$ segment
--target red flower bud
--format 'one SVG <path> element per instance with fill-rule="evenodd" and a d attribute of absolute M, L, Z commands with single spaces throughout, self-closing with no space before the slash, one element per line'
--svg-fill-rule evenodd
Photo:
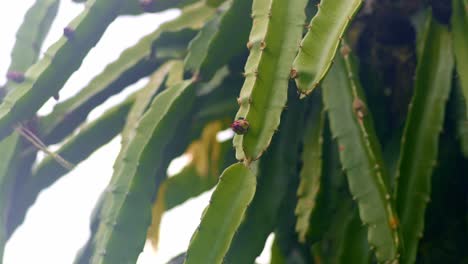
<path fill-rule="evenodd" d="M 249 129 L 249 125 L 248 121 L 243 118 L 239 118 L 239 119 L 235 121 L 231 124 L 231 128 L 236 134 L 241 135 L 247 133 L 248 129 Z"/>
<path fill-rule="evenodd" d="M 69 27 L 65 27 L 63 30 L 63 33 L 65 37 L 69 39 L 73 39 L 75 34 L 75 32 L 73 28 Z"/>
<path fill-rule="evenodd" d="M 6 77 L 7 77 L 8 80 L 18 83 L 22 83 L 25 79 L 24 73 L 16 71 L 10 71 L 12 72 L 8 72 Z"/>

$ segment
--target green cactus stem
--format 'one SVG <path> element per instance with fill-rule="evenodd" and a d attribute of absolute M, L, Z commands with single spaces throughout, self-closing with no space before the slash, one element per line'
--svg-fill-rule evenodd
<path fill-rule="evenodd" d="M 308 31 L 301 43 L 298 55 L 294 61 L 291 76 L 295 80 L 300 93 L 307 95 L 311 93 L 319 84 L 326 75 L 331 66 L 343 35 L 352 18 L 357 13 L 364 0 L 349 0 L 345 1 L 339 0 L 322 0 L 317 6 L 318 10 L 317 14 L 313 17 L 308 27 Z"/>
<path fill-rule="evenodd" d="M 456 68 L 457 72 L 465 99 L 468 101 L 468 51 L 466 47 L 468 46 L 468 37 L 466 31 L 468 28 L 468 2 L 465 0 L 452 0 L 452 8 L 451 25 L 453 40 L 453 47 L 456 63 Z M 468 111 L 467 113 L 467 121 L 468 119 Z"/>
<path fill-rule="evenodd" d="M 35 113 L 48 99 L 57 94 L 69 77 L 81 64 L 83 59 L 89 51 L 98 41 L 111 22 L 116 18 L 120 5 L 123 0 L 89 0 L 84 11 L 67 26 L 74 30 L 75 37 L 72 41 L 64 37 L 60 38 L 57 42 L 48 49 L 43 58 L 27 70 L 25 74 L 25 81 L 11 87 L 12 91 L 4 99 L 0 107 L 0 139 L 3 139 L 11 133 L 14 126 L 23 121 L 33 117 Z"/>
<path fill-rule="evenodd" d="M 73 131 L 76 127 L 84 121 L 88 113 L 96 106 L 100 104 L 110 96 L 119 92 L 126 87 L 152 72 L 166 59 L 172 58 L 181 51 L 185 51 L 188 42 L 195 34 L 196 30 L 202 27 L 215 13 L 215 9 L 208 7 L 203 4 L 198 3 L 185 8 L 179 17 L 162 25 L 156 30 L 143 38 L 135 45 L 125 50 L 118 59 L 110 64 L 76 95 L 69 99 L 56 105 L 52 113 L 40 119 L 40 133 L 43 137 L 45 142 L 50 144 L 58 142 Z"/>
<path fill-rule="evenodd" d="M 418 243 L 423 234 L 425 210 L 430 198 L 431 184 L 431 176 L 437 159 L 439 136 L 443 126 L 445 109 L 451 87 L 454 59 L 451 35 L 446 26 L 439 24 L 428 15 L 424 36 L 420 39 L 422 48 L 416 72 L 415 89 L 413 98 L 410 107 L 401 143 L 400 159 L 396 177 L 395 190 L 397 211 L 400 218 L 405 248 L 405 253 L 403 257 L 403 263 L 414 263 L 416 258 Z"/>
<path fill-rule="evenodd" d="M 176 128 L 180 128 L 179 123 L 190 112 L 190 105 L 194 103 L 195 95 L 194 84 L 190 81 L 184 81 L 159 94 L 154 100 L 151 106 L 141 119 L 134 135 L 130 140 L 127 147 L 122 148 L 122 158 L 116 160 L 121 162 L 115 164 L 112 178 L 106 192 L 100 216 L 100 223 L 93 244 L 93 252 L 91 263 L 98 263 L 135 262 L 145 242 L 146 232 L 151 220 L 151 206 L 160 183 L 154 175 L 159 171 L 165 149 Z"/>
<path fill-rule="evenodd" d="M 242 163 L 237 163 L 227 168 L 220 177 L 219 182 L 210 200 L 210 203 L 204 211 L 202 215 L 201 223 L 193 235 L 186 255 L 185 264 L 211 263 L 216 264 L 222 263 L 223 258 L 229 247 L 231 240 L 242 220 L 247 207 L 254 197 L 256 186 L 256 175 Z"/>
<path fill-rule="evenodd" d="M 350 191 L 358 205 L 361 220 L 368 227 L 368 239 L 370 246 L 374 248 L 378 262 L 388 262 L 397 261 L 400 257 L 401 240 L 400 242 L 398 220 L 393 208 L 389 191 L 385 181 L 385 168 L 381 158 L 380 147 L 377 141 L 370 116 L 365 109 L 365 100 L 358 82 L 355 77 L 359 76 L 350 61 L 350 47 L 344 46 L 341 54 L 337 54 L 334 64 L 323 83 L 323 97 L 325 108 L 328 113 L 332 134 L 337 140 L 340 152 L 340 157 L 343 168 L 346 172 Z"/>
<path fill-rule="evenodd" d="M 247 46 L 251 51 L 245 67 L 245 81 L 240 93 L 238 100 L 240 107 L 236 116 L 236 120 L 243 116 L 250 123 L 249 132 L 244 135 L 236 135 L 233 141 L 236 151 L 236 159 L 244 160 L 248 163 L 259 158 L 269 145 L 272 137 L 280 122 L 280 117 L 287 100 L 287 93 L 290 69 L 299 44 L 305 19 L 305 9 L 307 1 L 302 0 L 294 1 L 272 0 L 254 0 L 252 9 L 253 25 Z"/>

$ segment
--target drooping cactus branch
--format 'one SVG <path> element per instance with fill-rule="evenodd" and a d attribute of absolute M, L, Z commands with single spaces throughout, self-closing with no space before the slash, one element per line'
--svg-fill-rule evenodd
<path fill-rule="evenodd" d="M 117 16 L 119 7 L 123 0 L 89 0 L 84 11 L 77 17 L 66 27 L 73 35 L 72 37 L 65 35 L 59 39 L 56 43 L 47 50 L 43 58 L 31 67 L 25 74 L 25 80 L 11 88 L 13 91 L 6 96 L 0 106 L 0 139 L 4 138 L 11 133 L 14 126 L 18 123 L 32 117 L 35 113 L 48 99 L 57 94 L 71 74 L 81 65 L 83 59 L 89 51 L 98 41 L 108 26 Z"/>

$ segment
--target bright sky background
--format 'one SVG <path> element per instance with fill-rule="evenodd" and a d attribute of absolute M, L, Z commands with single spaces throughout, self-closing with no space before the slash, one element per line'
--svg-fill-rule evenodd
<path fill-rule="evenodd" d="M 116 138 L 110 143 L 94 153 L 89 159 L 79 165 L 70 173 L 40 195 L 36 203 L 28 213 L 24 224 L 13 235 L 6 247 L 4 264 L 25 264 L 38 263 L 57 264 L 72 263 L 76 253 L 89 236 L 89 221 L 91 212 L 100 193 L 106 186 L 112 174 L 112 167 L 119 150 L 120 138 Z M 83 87 L 110 62 L 116 59 L 124 49 L 134 44 L 143 36 L 151 32 L 161 23 L 177 16 L 179 11 L 174 10 L 158 14 L 151 14 L 135 17 L 120 17 L 110 26 L 97 46 L 88 54 L 81 67 L 68 81 L 60 93 L 60 101 L 70 97 Z M 154 264 L 165 263 L 171 258 L 186 250 L 192 233 L 198 225 L 201 212 L 207 204 L 211 191 L 166 213 L 162 218 L 160 244 L 157 253 L 147 244 L 137 264 Z M 15 40 L 15 34 L 28 8 L 33 4 L 34 0 L 8 1 L 2 0 L 0 4 L 0 85 L 5 82 L 6 71 L 10 63 L 10 53 Z M 53 43 L 62 35 L 63 29 L 84 7 L 79 4 L 75 4 L 70 0 L 62 0 L 58 15 L 46 40 L 43 49 L 44 50 Z M 94 119 L 111 106 L 121 101 L 132 91 L 141 87 L 145 82 L 143 80 L 108 101 L 90 114 L 89 119 Z M 269 263 L 269 248 L 272 241 L 270 236 L 265 250 L 257 260 L 258 263 Z M 41 115 L 50 112 L 56 102 L 52 99 L 40 111 Z"/>

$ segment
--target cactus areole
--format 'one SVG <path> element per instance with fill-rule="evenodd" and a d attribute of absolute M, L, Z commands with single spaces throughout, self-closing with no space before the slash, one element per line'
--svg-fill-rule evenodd
<path fill-rule="evenodd" d="M 66 38 L 71 39 L 73 39 L 75 34 L 75 32 L 73 28 L 66 26 L 63 30 L 63 34 Z"/>
<path fill-rule="evenodd" d="M 12 72 L 8 72 L 6 76 L 8 80 L 18 83 L 22 83 L 25 79 L 24 73 L 16 71 L 10 71 Z"/>
<path fill-rule="evenodd" d="M 231 125 L 231 128 L 236 134 L 241 135 L 246 134 L 249 128 L 249 124 L 247 120 L 246 120 L 242 117 L 241 117 L 237 119 L 239 120 L 234 121 Z"/>

